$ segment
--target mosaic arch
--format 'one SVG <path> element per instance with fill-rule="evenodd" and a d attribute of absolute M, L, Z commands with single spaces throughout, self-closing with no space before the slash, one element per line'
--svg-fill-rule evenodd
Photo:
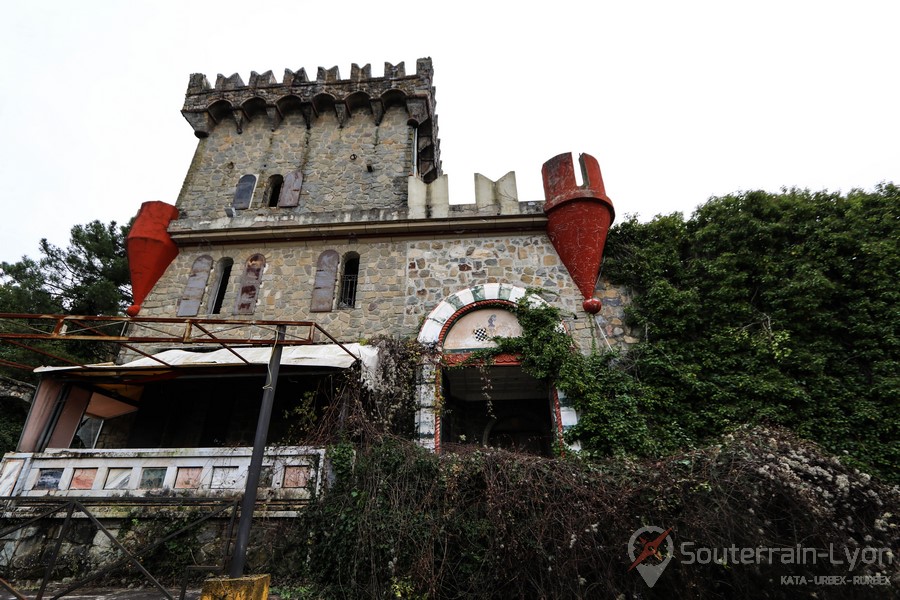
<path fill-rule="evenodd" d="M 424 320 L 417 339 L 420 343 L 437 347 L 442 353 L 442 358 L 450 358 L 450 352 L 458 351 L 459 342 L 453 341 L 450 349 L 445 349 L 444 344 L 455 325 L 465 323 L 466 316 L 486 308 L 494 307 L 508 310 L 527 294 L 526 288 L 500 283 L 488 283 L 457 291 L 438 304 Z M 441 387 L 441 365 L 434 361 L 427 361 L 420 366 L 421 374 L 417 388 L 418 411 L 416 417 L 417 438 L 421 446 L 440 451 L 440 408 L 437 404 Z M 577 424 L 577 414 L 562 393 L 556 391 L 558 400 L 551 411 L 555 428 L 561 433 Z M 547 303 L 537 295 L 530 295 L 529 302 L 536 306 Z M 512 332 L 516 329 L 507 324 L 506 331 Z M 578 449 L 577 445 L 571 445 L 571 449 Z"/>

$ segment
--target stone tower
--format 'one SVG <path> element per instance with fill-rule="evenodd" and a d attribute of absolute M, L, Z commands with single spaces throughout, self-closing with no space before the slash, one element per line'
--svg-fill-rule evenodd
<path fill-rule="evenodd" d="M 168 226 L 168 235 L 179 251 L 140 307 L 141 317 L 241 317 L 274 320 L 314 320 L 341 340 L 355 340 L 381 334 L 416 336 L 421 321 L 434 306 L 468 280 L 499 283 L 515 261 L 497 256 L 461 265 L 467 254 L 465 238 L 492 232 L 522 232 L 545 227 L 540 203 L 518 203 L 514 172 L 495 182 L 476 174 L 476 204 L 450 206 L 447 177 L 441 171 L 431 59 L 418 59 L 415 74 L 407 74 L 403 64 L 385 64 L 383 77 L 373 77 L 370 66 L 352 66 L 350 79 L 341 79 L 338 68 L 320 69 L 312 82 L 304 70 L 286 71 L 281 83 L 269 72 L 251 75 L 248 85 L 237 75 L 218 76 L 213 87 L 202 74 L 192 74 L 182 112 L 200 140 L 176 204 L 177 216 Z M 431 247 L 432 239 L 448 237 L 447 246 Z"/>

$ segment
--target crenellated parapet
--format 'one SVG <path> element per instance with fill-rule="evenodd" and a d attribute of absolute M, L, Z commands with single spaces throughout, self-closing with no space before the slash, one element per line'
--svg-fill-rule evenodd
<path fill-rule="evenodd" d="M 404 107 L 408 116 L 408 124 L 416 129 L 418 172 L 425 182 L 435 181 L 441 174 L 432 62 L 430 58 L 417 59 L 415 75 L 407 75 L 404 62 L 397 64 L 385 63 L 383 77 L 373 77 L 370 65 L 352 65 L 350 79 L 341 79 L 338 67 L 318 68 L 315 79 L 311 81 L 303 68 L 295 72 L 287 69 L 280 83 L 270 70 L 260 74 L 253 71 L 246 85 L 237 73 L 227 77 L 220 74 L 212 87 L 204 74 L 191 74 L 182 113 L 199 138 L 205 138 L 223 121 L 231 122 L 239 134 L 251 119 L 266 118 L 272 130 L 276 130 L 290 113 L 300 113 L 307 127 L 312 127 L 317 117 L 329 111 L 334 114 L 341 128 L 351 116 L 359 112 L 369 113 L 379 125 L 387 109 L 396 106 Z"/>
<path fill-rule="evenodd" d="M 542 214 L 543 203 L 537 202 L 519 201 L 517 189 L 515 172 L 511 171 L 498 180 L 494 181 L 477 172 L 474 176 L 475 203 L 450 204 L 449 177 L 445 174 L 428 184 L 413 175 L 409 177 L 407 198 L 408 218 L 413 220 L 420 219 L 445 219 L 466 218 L 478 216 L 487 217 L 504 217 Z"/>

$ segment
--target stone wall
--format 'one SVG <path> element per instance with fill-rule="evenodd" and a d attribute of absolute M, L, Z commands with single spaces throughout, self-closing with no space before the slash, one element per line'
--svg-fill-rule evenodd
<path fill-rule="evenodd" d="M 0 377 L 0 397 L 5 397 L 16 398 L 26 403 L 30 403 L 35 391 L 35 386 L 31 384 L 5 377 Z"/>
<path fill-rule="evenodd" d="M 200 141 L 176 205 L 182 216 L 172 224 L 173 231 L 250 226 L 260 221 L 259 217 L 274 224 L 283 220 L 295 220 L 300 215 L 315 222 L 339 222 L 352 211 L 406 211 L 407 180 L 413 168 L 412 149 L 413 128 L 407 125 L 407 114 L 401 106 L 388 109 L 379 124 L 371 113 L 359 112 L 351 116 L 340 126 L 334 114 L 326 112 L 317 117 L 308 130 L 302 114 L 290 113 L 279 128 L 272 130 L 263 114 L 243 125 L 241 134 L 233 122 L 224 122 Z M 299 206 L 290 208 L 268 207 L 267 202 L 267 183 L 271 175 L 285 175 L 299 169 L 303 175 Z M 257 175 L 257 183 L 249 209 L 236 211 L 235 217 L 226 217 L 225 209 L 232 206 L 237 181 L 245 174 Z M 387 218 L 399 218 L 395 213 Z"/>
<path fill-rule="evenodd" d="M 627 291 L 602 283 L 598 292 L 605 305 L 596 321 L 581 308 L 582 297 L 547 237 L 541 232 L 516 234 L 471 234 L 465 237 L 438 234 L 427 240 L 385 238 L 359 241 L 310 241 L 243 246 L 214 246 L 182 250 L 144 303 L 141 317 L 174 317 L 193 262 L 201 254 L 209 254 L 215 263 L 222 257 L 233 257 L 234 264 L 220 317 L 231 319 L 244 262 L 254 253 L 261 253 L 267 258 L 254 314 L 245 318 L 264 320 L 314 320 L 341 341 L 352 342 L 368 339 L 377 335 L 416 336 L 424 319 L 439 302 L 462 289 L 486 283 L 502 283 L 524 288 L 544 288 L 548 302 L 562 310 L 568 328 L 584 350 L 605 345 L 604 335 L 613 346 L 635 342 L 624 322 L 624 307 L 631 299 Z M 336 308 L 330 312 L 311 313 L 310 308 L 318 256 L 325 250 L 336 250 L 342 257 L 349 251 L 360 255 L 359 278 L 355 308 Z M 210 292 L 208 283 L 198 316 L 206 318 Z"/>

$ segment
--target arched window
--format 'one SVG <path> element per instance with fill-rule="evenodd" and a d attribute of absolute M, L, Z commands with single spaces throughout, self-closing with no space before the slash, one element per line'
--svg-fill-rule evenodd
<path fill-rule="evenodd" d="M 344 264 L 341 279 L 340 293 L 338 307 L 341 308 L 354 308 L 356 302 L 358 278 L 360 261 L 359 253 L 349 252 L 344 257 Z"/>
<path fill-rule="evenodd" d="M 232 207 L 237 210 L 241 210 L 249 208 L 250 206 L 257 179 L 255 175 L 247 174 L 241 177 L 236 187 Z"/>
<path fill-rule="evenodd" d="M 284 178 L 280 175 L 276 174 L 271 176 L 268 181 L 267 192 L 266 190 L 267 206 L 270 207 L 274 207 L 278 206 L 279 197 L 281 193 L 284 181 Z"/>
<path fill-rule="evenodd" d="M 221 258 L 216 265 L 216 275 L 213 285 L 210 290 L 207 311 L 208 314 L 220 314 L 223 302 L 227 289 L 233 265 L 233 259 L 229 258 Z"/>
<path fill-rule="evenodd" d="M 193 264 L 182 296 L 178 305 L 177 314 L 178 317 L 189 317 L 198 315 L 204 291 L 206 287 L 213 262 L 212 256 L 204 255 L 197 258 Z"/>
<path fill-rule="evenodd" d="M 265 257 L 261 254 L 254 254 L 247 260 L 244 273 L 241 278 L 239 293 L 235 303 L 234 314 L 252 314 L 254 313 L 262 275 L 266 264 Z"/>
<path fill-rule="evenodd" d="M 339 254 L 334 250 L 326 250 L 320 254 L 317 261 L 314 287 L 312 295 L 311 312 L 330 312 L 333 306 L 335 286 L 338 266 L 340 261 Z"/>

